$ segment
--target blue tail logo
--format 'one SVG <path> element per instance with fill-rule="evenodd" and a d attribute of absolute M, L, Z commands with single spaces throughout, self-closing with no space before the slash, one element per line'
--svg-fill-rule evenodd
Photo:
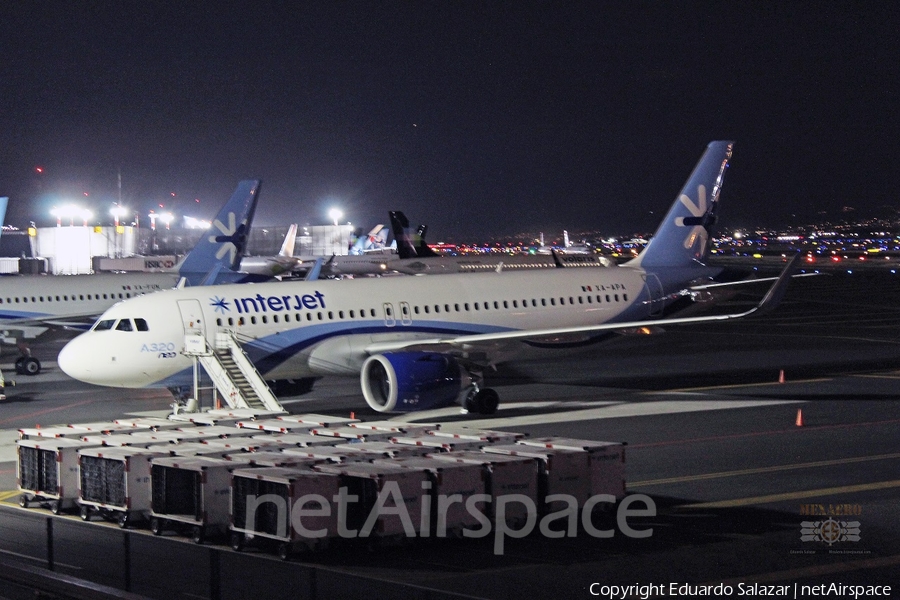
<path fill-rule="evenodd" d="M 215 244 L 222 244 L 216 252 L 215 257 L 220 261 L 227 254 L 229 255 L 228 264 L 234 265 L 237 257 L 239 248 L 242 249 L 246 246 L 246 231 L 244 222 L 238 227 L 235 212 L 229 212 L 227 216 L 228 225 L 223 224 L 218 218 L 213 222 L 213 226 L 219 230 L 222 235 L 209 235 L 208 242 Z"/>
<path fill-rule="evenodd" d="M 717 141 L 710 143 L 648 245 L 631 264 L 645 268 L 666 267 L 688 267 L 706 259 L 711 230 L 715 223 L 719 197 L 725 172 L 732 154 L 733 143 L 729 141 Z"/>

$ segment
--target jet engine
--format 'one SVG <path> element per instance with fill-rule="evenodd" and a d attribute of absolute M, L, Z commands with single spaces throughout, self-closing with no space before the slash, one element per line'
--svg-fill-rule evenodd
<path fill-rule="evenodd" d="M 446 407 L 460 401 L 465 405 L 465 398 L 478 393 L 478 389 L 469 373 L 454 357 L 440 353 L 415 351 L 379 354 L 367 358 L 361 369 L 361 386 L 367 405 L 379 412 L 407 412 Z"/>

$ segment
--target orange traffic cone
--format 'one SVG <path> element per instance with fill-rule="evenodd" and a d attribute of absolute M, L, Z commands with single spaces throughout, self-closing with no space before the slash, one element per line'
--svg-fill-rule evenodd
<path fill-rule="evenodd" d="M 355 412 L 351 411 L 350 416 L 351 419 L 355 419 Z"/>
<path fill-rule="evenodd" d="M 782 384 L 785 383 L 785 378 L 784 371 L 782 368 L 779 373 L 778 382 L 778 383 Z"/>
<path fill-rule="evenodd" d="M 803 427 L 803 422 L 802 409 L 798 409 L 797 415 L 796 417 L 795 426 L 799 427 Z"/>

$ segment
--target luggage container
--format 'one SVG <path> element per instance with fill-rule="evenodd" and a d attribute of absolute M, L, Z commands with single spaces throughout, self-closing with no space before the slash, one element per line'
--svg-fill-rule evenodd
<path fill-rule="evenodd" d="M 438 429 L 429 430 L 429 434 L 437 437 L 445 437 L 460 440 L 466 440 L 482 442 L 483 445 L 499 443 L 514 443 L 518 440 L 526 438 L 526 434 L 510 432 L 490 430 L 481 430 L 449 425 L 446 425 Z"/>
<path fill-rule="evenodd" d="M 404 457 L 422 457 L 433 450 L 419 446 L 406 445 L 389 442 L 360 442 L 362 443 L 345 444 L 338 447 L 342 448 L 346 447 L 349 451 L 368 456 L 367 460 L 372 460 L 380 458 L 389 459 Z"/>
<path fill-rule="evenodd" d="M 19 501 L 20 506 L 26 507 L 33 502 L 45 503 L 55 515 L 75 506 L 78 498 L 78 450 L 96 446 L 80 439 L 58 438 L 34 438 L 17 440 L 17 486 L 21 493 Z"/>
<path fill-rule="evenodd" d="M 277 416 L 276 419 L 291 423 L 305 424 L 311 427 L 325 427 L 323 428 L 346 426 L 352 423 L 360 422 L 358 419 L 317 414 L 289 414 Z"/>
<path fill-rule="evenodd" d="M 618 500 L 624 499 L 626 482 L 625 467 L 625 442 L 603 442 L 557 437 L 547 437 L 521 440 L 517 443 L 522 445 L 565 450 L 580 450 L 589 453 L 590 477 L 590 495 L 611 494 Z"/>
<path fill-rule="evenodd" d="M 316 465 L 315 470 L 340 476 L 340 487 L 346 487 L 348 496 L 357 496 L 358 500 L 346 505 L 347 528 L 351 531 L 357 531 L 361 539 L 370 538 L 397 541 L 411 535 L 421 534 L 421 517 L 423 504 L 431 501 L 426 482 L 430 482 L 430 475 L 426 469 L 413 467 L 407 468 L 388 467 L 369 463 L 346 463 L 339 465 Z M 411 532 L 404 529 L 404 517 L 389 510 L 383 512 L 378 510 L 379 504 L 386 509 L 399 508 L 395 503 L 398 494 L 412 527 Z M 370 521 L 371 531 L 367 532 L 362 529 Z"/>
<path fill-rule="evenodd" d="M 389 432 L 375 431 L 368 431 L 348 426 L 344 427 L 326 428 L 312 428 L 311 433 L 318 436 L 340 438 L 349 443 L 369 441 L 389 441 L 395 434 Z"/>
<path fill-rule="evenodd" d="M 22 428 L 18 429 L 19 439 L 33 439 L 37 438 L 50 439 L 56 438 L 81 439 L 84 434 L 84 431 L 71 428 L 67 426 L 53 426 L 43 428 L 39 427 L 31 428 Z"/>
<path fill-rule="evenodd" d="M 205 456 L 215 458 L 221 458 L 230 452 L 230 450 L 210 446 L 201 442 L 188 442 L 179 444 L 175 444 L 164 442 L 164 443 L 147 446 L 146 449 L 151 452 L 156 452 L 166 456 L 177 457 Z"/>
<path fill-rule="evenodd" d="M 486 493 L 492 498 L 489 516 L 496 524 L 498 498 L 515 494 L 525 496 L 533 502 L 536 510 L 538 506 L 538 464 L 535 459 L 527 457 L 519 457 L 485 453 L 477 451 L 459 451 L 453 452 L 430 454 L 434 459 L 481 465 L 486 481 Z M 515 527 L 526 521 L 528 516 L 528 507 L 520 502 L 511 502 L 505 506 L 505 514 L 507 525 Z"/>
<path fill-rule="evenodd" d="M 546 499 L 548 495 L 563 494 L 574 498 L 578 507 L 583 506 L 590 496 L 591 485 L 590 458 L 588 453 L 580 450 L 554 449 L 516 444 L 487 445 L 482 449 L 483 453 L 528 457 L 538 461 L 538 497 L 542 514 L 567 508 L 568 504 L 563 501 L 555 501 L 548 504 Z"/>
<path fill-rule="evenodd" d="M 225 439 L 247 437 L 251 437 L 256 432 L 241 429 L 236 426 L 229 426 L 214 425 L 208 426 L 182 427 L 177 430 L 179 431 L 194 435 L 201 436 L 197 439 L 214 439 L 218 438 Z"/>
<path fill-rule="evenodd" d="M 250 439 L 262 441 L 268 440 L 274 441 L 285 446 L 303 447 L 324 446 L 334 446 L 345 442 L 344 438 L 328 438 L 305 433 L 287 433 L 285 434 L 255 435 Z"/>
<path fill-rule="evenodd" d="M 184 423 L 163 418 L 143 417 L 135 417 L 133 418 L 123 418 L 115 419 L 113 423 L 129 426 L 137 430 L 145 430 L 160 431 L 179 428 L 184 426 Z"/>
<path fill-rule="evenodd" d="M 107 435 L 100 433 L 90 433 L 86 435 L 82 432 L 82 440 L 98 446 L 111 447 L 119 447 L 128 446 L 138 448 L 164 443 L 164 441 L 157 439 L 155 432 L 145 431 L 140 431 L 131 433 L 116 433 Z"/>
<path fill-rule="evenodd" d="M 164 454 L 151 452 L 145 449 L 129 447 L 102 447 L 82 449 L 79 454 L 79 501 L 81 518 L 87 522 L 94 513 L 99 513 L 105 517 L 115 517 L 120 527 L 125 528 L 132 520 L 144 520 L 150 512 L 150 466 L 152 458 L 161 458 Z"/>
<path fill-rule="evenodd" d="M 103 421 L 104 422 L 94 422 L 69 424 L 68 427 L 77 430 L 85 432 L 108 434 L 125 432 L 131 430 L 135 430 L 135 428 L 129 424 Z"/>
<path fill-rule="evenodd" d="M 431 490 L 430 524 L 428 536 L 421 532 L 421 537 L 460 537 L 465 529 L 480 529 L 480 524 L 476 517 L 466 508 L 466 500 L 473 495 L 486 493 L 486 481 L 482 465 L 460 462 L 442 461 L 429 457 L 407 457 L 390 460 L 376 459 L 373 464 L 386 467 L 422 469 L 426 470 L 429 474 L 432 485 Z M 458 494 L 462 497 L 462 502 L 448 502 L 444 500 Z M 477 503 L 477 507 L 482 513 L 487 514 L 484 503 Z"/>
<path fill-rule="evenodd" d="M 279 450 L 283 446 L 277 440 L 273 439 L 231 438 L 226 439 L 209 439 L 202 442 L 212 449 L 219 449 L 230 455 L 241 453 L 256 452 L 266 450 Z"/>
<path fill-rule="evenodd" d="M 365 462 L 371 459 L 371 456 L 364 453 L 355 452 L 348 447 L 352 444 L 341 444 L 336 446 L 315 446 L 307 448 L 292 447 L 282 448 L 280 453 L 290 456 L 304 457 L 313 460 L 317 463 L 336 463 L 359 462 Z"/>
<path fill-rule="evenodd" d="M 317 459 L 303 456 L 285 454 L 281 452 L 273 451 L 260 451 L 251 453 L 229 454 L 224 457 L 225 459 L 243 463 L 250 467 L 283 467 L 298 468 L 307 467 L 317 463 Z"/>
<path fill-rule="evenodd" d="M 433 436 L 428 434 L 423 435 L 403 436 L 392 437 L 390 441 L 397 444 L 415 446 L 425 449 L 429 452 L 447 452 L 471 450 L 477 451 L 484 445 L 484 441 L 478 441 L 457 439 Z"/>
<path fill-rule="evenodd" d="M 246 430 L 268 431 L 274 433 L 304 433 L 309 431 L 314 425 L 290 422 L 274 418 L 270 419 L 250 420 L 244 420 L 236 422 L 236 427 Z"/>
<path fill-rule="evenodd" d="M 164 457 L 151 460 L 151 488 L 150 529 L 155 536 L 170 528 L 188 528 L 193 541 L 199 544 L 210 538 L 224 536 L 228 530 L 231 481 L 231 475 L 234 470 L 245 466 L 244 462 L 234 462 L 219 458 L 203 457 Z"/>
<path fill-rule="evenodd" d="M 440 429 L 440 424 L 435 424 L 409 423 L 390 421 L 361 421 L 348 425 L 351 427 L 366 430 L 388 432 L 398 435 L 420 435 L 425 434 L 431 430 L 436 430 Z"/>
<path fill-rule="evenodd" d="M 233 472 L 230 498 L 231 508 L 231 547 L 239 552 L 247 542 L 259 538 L 275 544 L 280 558 L 287 559 L 296 550 L 306 548 L 310 549 L 326 547 L 338 534 L 338 511 L 332 506 L 327 516 L 304 515 L 299 512 L 304 509 L 313 511 L 324 508 L 321 499 L 330 507 L 332 498 L 338 494 L 341 480 L 339 476 L 303 468 L 266 467 L 250 469 L 238 469 Z M 310 498 L 309 495 L 319 495 L 320 499 Z"/>

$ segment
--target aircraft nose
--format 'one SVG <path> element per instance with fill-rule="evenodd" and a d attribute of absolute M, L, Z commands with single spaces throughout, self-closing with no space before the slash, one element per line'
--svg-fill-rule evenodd
<path fill-rule="evenodd" d="M 67 343 L 60 352 L 57 360 L 59 368 L 67 375 L 72 378 L 81 381 L 90 382 L 90 361 L 87 354 L 84 351 L 84 343 L 79 336 Z"/>

